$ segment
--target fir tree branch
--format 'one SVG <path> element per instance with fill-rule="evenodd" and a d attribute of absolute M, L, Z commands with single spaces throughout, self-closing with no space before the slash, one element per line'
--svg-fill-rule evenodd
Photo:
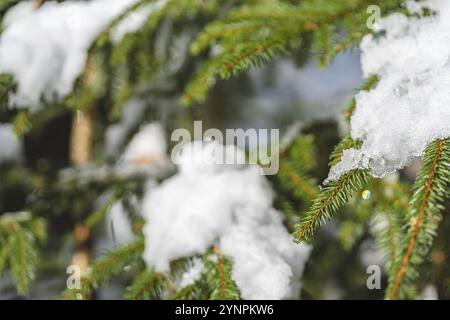
<path fill-rule="evenodd" d="M 16 87 L 16 83 L 14 81 L 12 76 L 8 74 L 0 74 L 0 110 L 2 110 L 7 107 L 10 93 L 15 91 Z"/>
<path fill-rule="evenodd" d="M 437 140 L 429 145 L 424 153 L 422 168 L 413 187 L 413 195 L 410 202 L 410 208 L 408 212 L 407 219 L 408 230 L 402 246 L 401 253 L 396 260 L 393 274 L 389 280 L 389 286 L 386 295 L 387 299 L 394 299 L 406 297 L 411 289 L 410 284 L 418 275 L 416 269 L 424 260 L 432 245 L 438 224 L 441 218 L 440 212 L 443 210 L 443 202 L 448 196 L 448 189 L 450 178 L 450 172 L 449 168 L 450 160 L 450 140 Z"/>
<path fill-rule="evenodd" d="M 30 131 L 32 125 L 29 118 L 29 114 L 28 111 L 20 111 L 15 117 L 13 121 L 14 130 L 15 134 L 17 137 L 21 137 Z"/>
<path fill-rule="evenodd" d="M 372 219 L 371 223 L 371 227 L 375 236 L 375 239 L 378 246 L 383 252 L 386 258 L 386 268 L 390 274 L 390 272 L 396 257 L 398 253 L 401 237 L 401 217 L 396 210 L 389 209 L 382 212 L 376 212 Z"/>
<path fill-rule="evenodd" d="M 178 292 L 176 294 L 173 298 L 173 300 L 191 300 L 193 299 L 192 296 L 196 286 L 196 284 L 194 283 L 183 288 Z"/>
<path fill-rule="evenodd" d="M 124 299 L 131 300 L 138 300 L 161 299 L 161 293 L 167 285 L 167 278 L 163 274 L 152 271 L 145 270 L 137 277 L 134 282 L 124 295 Z"/>
<path fill-rule="evenodd" d="M 356 196 L 350 201 L 350 212 L 347 212 L 339 228 L 338 234 L 338 238 L 342 248 L 347 251 L 350 251 L 363 237 L 365 233 L 376 203 L 377 203 L 379 199 L 373 195 L 368 199 L 363 199 L 362 197 Z M 366 188 L 373 190 L 375 186 L 371 178 Z"/>
<path fill-rule="evenodd" d="M 99 208 L 92 213 L 84 220 L 83 225 L 91 229 L 104 219 L 112 207 L 126 195 L 126 191 L 120 188 L 115 188 L 112 193 L 108 200 Z"/>
<path fill-rule="evenodd" d="M 222 256 L 217 246 L 215 246 L 214 249 L 214 253 L 216 254 L 217 258 L 217 262 L 216 266 L 219 280 L 219 295 L 222 300 L 224 300 L 226 296 L 226 290 L 227 286 L 225 274 L 224 258 Z"/>
<path fill-rule="evenodd" d="M 350 135 L 350 133 L 343 138 L 341 140 L 335 147 L 333 151 L 330 156 L 330 159 L 329 166 L 332 167 L 336 165 L 341 161 L 343 154 L 344 151 L 351 148 L 354 148 L 359 149 L 362 144 L 362 142 L 358 140 L 354 141 Z"/>
<path fill-rule="evenodd" d="M 333 181 L 322 190 L 318 198 L 315 199 L 310 209 L 300 223 L 296 225 L 294 234 L 296 242 L 301 242 L 309 240 L 317 229 L 328 220 L 330 219 L 333 214 L 347 203 L 350 196 L 361 189 L 367 183 L 368 175 L 367 171 L 355 169 L 348 172 L 336 181 Z"/>
<path fill-rule="evenodd" d="M 229 48 L 228 52 L 220 54 L 212 58 L 203 65 L 190 81 L 186 88 L 181 101 L 183 105 L 189 105 L 195 102 L 202 102 L 206 97 L 207 91 L 215 85 L 217 74 L 222 79 L 226 79 L 232 76 L 235 76 L 252 68 L 255 68 L 264 64 L 273 59 L 274 57 L 286 52 L 287 43 L 288 41 L 283 34 L 276 34 L 262 39 L 248 39 L 244 42 L 239 43 Z M 293 47 L 296 44 L 292 43 Z"/>
<path fill-rule="evenodd" d="M 316 152 L 314 144 L 314 139 L 312 135 L 299 135 L 287 146 L 283 149 L 280 155 L 280 166 L 278 174 L 274 177 L 273 181 L 276 189 L 281 191 L 277 193 L 276 202 L 276 207 L 279 207 L 289 218 L 288 223 L 291 227 L 297 223 L 300 216 L 299 212 L 305 203 L 308 205 L 311 200 L 318 196 L 319 192 L 316 180 L 310 177 L 310 172 L 317 168 Z"/>
<path fill-rule="evenodd" d="M 365 229 L 365 223 L 359 221 L 355 221 L 351 219 L 342 222 L 338 232 L 338 238 L 341 246 L 344 250 L 349 251 L 354 247 L 358 240 L 360 240 L 364 233 Z"/>
<path fill-rule="evenodd" d="M 281 53 L 293 52 L 302 46 L 302 40 L 309 34 L 313 34 L 314 51 L 320 52 L 320 58 L 322 65 L 326 65 L 335 55 L 370 32 L 366 25 L 367 15 L 366 8 L 374 2 L 369 0 L 325 1 L 303 1 L 297 5 L 279 1 L 271 1 L 260 4 L 245 4 L 234 9 L 222 19 L 209 24 L 191 45 L 191 52 L 197 56 L 207 48 L 215 46 L 221 50 L 221 59 L 225 61 L 219 64 L 216 56 L 211 57 L 216 63 L 208 65 L 209 78 L 215 78 L 218 74 L 223 79 L 233 76 L 252 67 L 257 67 L 272 60 Z M 210 79 L 209 85 L 205 86 L 200 80 L 201 76 L 195 76 L 186 89 L 183 99 L 183 104 L 188 105 L 194 102 L 203 102 L 208 89 L 212 87 L 215 81 Z M 399 9 L 400 0 L 396 0 L 388 5 L 386 1 L 379 1 L 385 14 Z M 339 32 L 341 22 L 345 22 L 347 35 L 342 41 Z M 243 54 L 236 53 L 236 47 L 243 47 Z M 309 52 L 309 47 L 305 41 L 305 49 Z M 206 69 L 202 67 L 200 74 L 204 74 Z M 217 65 L 218 70 L 214 70 L 213 65 Z M 227 62 L 227 58 L 233 61 Z M 271 43 L 269 47 L 263 48 Z"/>
<path fill-rule="evenodd" d="M 409 208 L 408 200 L 409 198 L 409 188 L 400 182 L 391 182 L 384 180 L 380 180 L 375 197 L 375 213 L 371 221 L 371 230 L 375 238 L 378 248 L 383 252 L 386 259 L 386 269 L 391 276 L 396 257 L 397 258 L 403 236 L 403 220 Z"/>
<path fill-rule="evenodd" d="M 0 237 L 0 274 L 2 274 L 6 270 L 8 262 L 9 254 L 9 249 L 6 243 L 5 239 L 2 238 L 4 237 Z"/>

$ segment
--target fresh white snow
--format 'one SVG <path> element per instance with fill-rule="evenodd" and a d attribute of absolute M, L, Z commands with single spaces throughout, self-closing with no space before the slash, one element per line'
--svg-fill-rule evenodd
<path fill-rule="evenodd" d="M 234 154 L 243 152 L 233 147 L 224 147 L 214 142 L 206 143 L 197 141 L 185 146 L 185 152 L 181 152 L 178 160 L 180 171 L 157 187 L 153 187 L 148 190 L 143 201 L 143 214 L 146 221 L 144 232 L 146 239 L 144 258 L 148 266 L 162 272 L 168 270 L 170 261 L 180 258 L 205 253 L 213 244 L 218 244 L 221 251 L 232 259 L 233 265 L 233 277 L 241 291 L 242 297 L 246 299 L 278 299 L 296 297 L 299 291 L 299 279 L 310 250 L 308 245 L 295 245 L 282 222 L 281 214 L 272 208 L 273 193 L 268 183 L 255 166 L 213 164 L 214 160 L 208 157 L 214 156 L 220 147 L 224 153 L 230 152 Z M 198 164 L 198 158 L 207 164 L 203 166 Z M 198 147 L 205 144 L 204 148 Z"/>
<path fill-rule="evenodd" d="M 361 59 L 364 76 L 379 75 L 380 81 L 375 89 L 361 92 L 356 96 L 357 107 L 351 121 L 351 134 L 353 138 L 361 140 L 363 144 L 360 150 L 350 149 L 343 154 L 342 161 L 331 169 L 327 182 L 336 179 L 349 170 L 357 168 L 368 169 L 375 177 L 381 177 L 409 165 L 413 159 L 421 156 L 427 144 L 437 139 L 450 137 L 450 18 L 450 0 L 429 0 L 418 3 L 410 1 L 406 3 L 411 12 L 420 13 L 423 6 L 432 9 L 436 14 L 430 17 L 408 17 L 399 13 L 393 14 L 381 20 L 379 27 L 386 34 L 378 36 L 369 35 L 364 38 L 361 44 Z"/>
<path fill-rule="evenodd" d="M 146 20 L 154 11 L 159 9 L 165 6 L 168 2 L 168 0 L 157 0 L 144 6 L 130 14 L 126 17 L 113 29 L 111 37 L 113 42 L 117 42 L 121 40 L 126 34 L 135 32 L 139 30 L 144 24 Z"/>
<path fill-rule="evenodd" d="M 204 266 L 203 261 L 199 258 L 194 258 L 191 262 L 189 268 L 184 272 L 179 280 L 176 284 L 177 289 L 181 289 L 191 285 L 195 283 L 198 279 L 199 280 L 201 276 L 204 271 Z"/>
<path fill-rule="evenodd" d="M 18 90 L 10 99 L 11 106 L 18 107 L 27 107 L 34 111 L 38 109 L 41 104 L 41 98 L 51 101 L 62 98 L 69 94 L 72 90 L 74 82 L 84 69 L 89 49 L 92 43 L 105 27 L 117 16 L 137 0 L 94 0 L 90 1 L 67 1 L 60 3 L 53 1 L 47 1 L 37 10 L 34 1 L 22 1 L 6 13 L 3 23 L 4 30 L 0 38 L 0 73 L 9 73 L 13 75 L 18 84 Z M 120 36 L 133 31 L 136 26 L 135 20 L 140 20 L 136 18 L 126 21 L 117 27 L 117 34 L 112 37 L 117 40 Z"/>

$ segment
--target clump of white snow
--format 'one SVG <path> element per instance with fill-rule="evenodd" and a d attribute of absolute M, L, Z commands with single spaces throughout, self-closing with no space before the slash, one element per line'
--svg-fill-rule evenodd
<path fill-rule="evenodd" d="M 408 17 L 399 13 L 393 14 L 381 20 L 380 29 L 386 34 L 377 36 L 369 35 L 364 38 L 361 44 L 363 72 L 365 76 L 378 75 L 380 80 L 375 89 L 361 92 L 356 96 L 356 109 L 351 121 L 351 137 L 364 142 L 359 150 L 351 149 L 345 152 L 341 162 L 332 168 L 327 181 L 334 180 L 347 171 L 356 168 L 369 169 L 374 176 L 380 177 L 409 165 L 413 159 L 422 155 L 426 145 L 437 139 L 450 137 L 450 18 L 450 2 L 446 0 L 429 0 L 421 2 L 407 2 L 408 7 L 412 12 L 421 13 L 421 7 L 431 8 L 436 14 L 429 17 Z"/>
<path fill-rule="evenodd" d="M 174 151 L 172 153 L 173 162 L 178 165 L 180 172 L 215 172 L 225 170 L 230 167 L 238 167 L 244 165 L 246 162 L 246 157 L 244 152 L 232 145 L 222 145 L 218 143 L 204 143 L 201 141 L 193 141 L 195 142 L 183 146 L 178 152 Z"/>
<path fill-rule="evenodd" d="M 227 233 L 221 237 L 220 244 L 223 253 L 233 259 L 233 277 L 240 289 L 243 299 L 274 299 L 293 298 L 297 297 L 300 289 L 300 284 L 299 280 L 303 272 L 304 265 L 309 255 L 309 247 L 304 245 L 298 246 L 292 243 L 292 239 L 283 224 L 280 213 L 270 207 L 261 219 L 249 219 L 243 223 L 234 224 Z"/>
<path fill-rule="evenodd" d="M 14 132 L 13 126 L 10 124 L 0 124 L 0 163 L 8 161 L 14 161 L 20 158 L 21 150 L 21 144 Z"/>
<path fill-rule="evenodd" d="M 105 27 L 117 16 L 137 0 L 94 0 L 90 1 L 67 1 L 60 3 L 53 1 L 47 1 L 37 10 L 34 1 L 22 1 L 8 11 L 3 21 L 5 30 L 1 33 L 0 42 L 0 73 L 9 73 L 13 75 L 18 84 L 17 92 L 12 95 L 10 101 L 11 105 L 17 107 L 28 107 L 33 111 L 38 109 L 42 98 L 49 100 L 59 99 L 69 94 L 72 90 L 74 82 L 84 68 L 86 62 L 88 51 L 92 43 Z M 135 24 L 125 21 L 123 25 L 119 25 L 115 39 L 128 32 L 133 30 Z"/>
<path fill-rule="evenodd" d="M 167 154 L 167 144 L 164 130 L 162 126 L 159 122 L 154 122 L 143 126 L 132 138 L 125 150 L 123 154 L 112 169 L 108 167 L 93 168 L 83 169 L 83 171 L 91 180 L 93 176 L 97 178 L 104 178 L 116 175 L 123 177 L 138 174 L 147 178 L 146 185 L 147 191 L 155 187 L 157 178 L 165 177 L 172 171 L 173 166 Z M 130 217 L 123 199 L 115 203 L 109 208 L 106 220 L 107 233 L 109 237 L 115 244 L 123 244 L 132 241 L 135 237 L 133 232 Z M 124 118 L 117 126 L 114 133 L 108 135 L 107 143 L 114 144 L 114 148 L 118 148 L 117 144 L 121 144 L 132 126 L 142 112 L 142 104 L 138 101 L 133 101 L 126 105 L 126 110 L 131 111 L 136 111 L 137 114 L 124 114 Z M 140 202 L 137 198 L 133 197 L 128 199 L 128 204 L 137 210 L 135 211 L 140 211 Z M 100 197 L 98 201 L 100 206 L 104 206 L 108 200 L 112 195 L 109 191 L 108 194 Z M 80 172 L 73 171 L 71 175 L 75 174 L 77 179 L 81 179 Z"/>
<path fill-rule="evenodd" d="M 155 122 L 143 126 L 133 137 L 127 146 L 123 154 L 117 164 L 117 169 L 122 173 L 132 173 L 138 171 L 146 171 L 149 173 L 153 173 L 156 175 L 162 175 L 171 170 L 173 166 L 167 154 L 167 146 L 165 133 L 163 128 L 160 123 Z"/>
<path fill-rule="evenodd" d="M 224 147 L 214 142 L 206 143 L 205 148 L 195 148 L 203 142 L 195 142 L 186 146 L 178 161 L 181 171 L 155 188 L 151 188 L 146 194 L 143 203 L 143 214 L 146 220 L 144 231 L 146 238 L 146 246 L 144 258 L 148 266 L 160 271 L 168 271 L 170 261 L 180 258 L 205 253 L 213 244 L 218 244 L 221 251 L 232 259 L 233 265 L 233 277 L 244 299 L 280 299 L 298 296 L 299 279 L 310 250 L 308 245 L 297 245 L 293 243 L 291 237 L 282 222 L 281 214 L 272 208 L 273 197 L 271 188 L 256 166 L 230 165 L 214 164 L 214 160 L 207 158 L 215 153 L 210 152 L 221 148 L 223 152 L 239 153 L 244 156 L 242 152 L 234 147 Z M 208 165 L 193 165 L 193 159 L 204 159 Z M 201 154 L 192 154 L 193 149 Z"/>

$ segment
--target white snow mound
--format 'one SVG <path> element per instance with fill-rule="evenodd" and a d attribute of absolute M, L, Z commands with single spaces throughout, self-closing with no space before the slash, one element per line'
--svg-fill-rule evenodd
<path fill-rule="evenodd" d="M 71 92 L 76 79 L 84 69 L 89 49 L 92 43 L 109 23 L 137 0 L 93 0 L 91 1 L 67 1 L 60 3 L 53 1 L 47 1 L 38 10 L 34 1 L 22 1 L 8 11 L 3 21 L 3 31 L 0 38 L 0 73 L 8 73 L 13 75 L 18 85 L 18 91 L 11 96 L 10 103 L 12 107 L 27 107 L 32 111 L 38 110 L 42 100 L 51 101 L 63 98 Z M 118 25 L 111 38 L 116 41 L 128 32 L 132 32 L 139 27 L 139 23 L 150 13 L 149 8 L 144 8 L 128 18 Z"/>
<path fill-rule="evenodd" d="M 272 208 L 273 197 L 271 188 L 256 166 L 247 167 L 242 165 L 217 165 L 217 170 L 213 170 L 214 162 L 207 155 L 214 156 L 215 152 L 210 151 L 222 148 L 225 153 L 230 152 L 234 155 L 243 152 L 234 147 L 220 145 L 216 143 L 204 143 L 206 148 L 195 148 L 202 141 L 185 145 L 185 152 L 181 152 L 178 161 L 180 172 L 164 182 L 160 186 L 151 188 L 146 194 L 143 203 L 143 212 L 146 222 L 144 229 L 146 240 L 144 259 L 149 267 L 154 268 L 158 271 L 168 271 L 170 261 L 180 258 L 205 253 L 214 243 L 218 245 L 223 254 L 231 258 L 233 265 L 233 277 L 244 299 L 274 299 L 293 298 L 298 296 L 300 285 L 299 280 L 311 246 L 294 244 L 290 235 L 282 223 L 281 213 Z M 202 171 L 200 165 L 193 165 L 193 159 L 204 159 L 207 164 Z M 193 155 L 192 150 L 196 150 L 202 154 Z"/>
<path fill-rule="evenodd" d="M 378 75 L 380 80 L 376 88 L 369 91 L 362 91 L 356 97 L 356 109 L 351 121 L 351 138 L 363 141 L 361 149 L 350 149 L 345 152 L 341 162 L 331 169 L 327 182 L 337 179 L 344 173 L 355 168 L 368 169 L 375 177 L 382 177 L 388 173 L 396 171 L 408 165 L 414 158 L 422 156 L 426 145 L 437 139 L 450 137 L 450 18 L 450 0 L 429 0 L 418 3 L 411 1 L 406 3 L 411 12 L 420 13 L 422 7 L 428 7 L 436 13 L 430 17 L 410 17 L 397 13 L 384 18 L 380 23 L 380 30 L 384 30 L 385 34 L 377 36 L 369 35 L 364 38 L 361 44 L 361 59 L 364 76 Z"/>

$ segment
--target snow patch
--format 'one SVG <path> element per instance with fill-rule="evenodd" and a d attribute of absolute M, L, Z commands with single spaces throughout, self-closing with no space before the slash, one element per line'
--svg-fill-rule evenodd
<path fill-rule="evenodd" d="M 161 124 L 157 122 L 153 122 L 142 127 L 132 138 L 118 162 L 116 167 L 120 172 L 122 174 L 131 174 L 145 171 L 156 174 L 154 176 L 161 176 L 172 170 L 173 166 L 168 157 L 167 152 L 167 146 L 165 133 Z"/>
<path fill-rule="evenodd" d="M 111 38 L 113 42 L 118 42 L 126 35 L 138 31 L 144 24 L 149 16 L 156 10 L 160 9 L 168 3 L 168 0 L 157 0 L 147 5 L 132 13 L 126 17 L 114 28 L 112 33 Z"/>
<path fill-rule="evenodd" d="M 450 2 L 446 0 L 429 0 L 421 2 L 408 2 L 408 8 L 414 12 L 421 12 L 419 5 L 433 10 L 437 13 L 430 17 L 408 17 L 399 13 L 393 14 L 381 20 L 380 27 L 386 34 L 379 36 L 369 35 L 364 38 L 361 44 L 361 59 L 364 76 L 378 75 L 380 80 L 376 88 L 369 91 L 362 91 L 356 97 L 356 109 L 351 121 L 351 132 L 352 138 L 363 142 L 361 149 L 350 149 L 345 152 L 340 163 L 331 169 L 327 182 L 337 179 L 346 172 L 356 168 L 369 169 L 373 176 L 382 177 L 388 173 L 396 171 L 410 164 L 412 160 L 423 155 L 425 147 L 434 140 L 450 137 L 450 41 Z"/>
<path fill-rule="evenodd" d="M 34 1 L 22 1 L 8 11 L 3 21 L 5 29 L 0 37 L 0 73 L 8 73 L 13 75 L 18 84 L 17 92 L 12 95 L 10 101 L 11 106 L 18 107 L 27 107 L 34 111 L 38 110 L 41 103 L 41 98 L 50 101 L 63 98 L 71 92 L 76 79 L 82 72 L 86 62 L 88 51 L 92 43 L 105 27 L 117 16 L 137 0 L 94 0 L 92 1 L 67 1 L 60 3 L 53 1 L 47 1 L 37 10 Z M 134 28 L 131 24 L 124 23 L 117 31 L 116 38 Z"/>
<path fill-rule="evenodd" d="M 240 153 L 235 147 L 225 147 L 213 142 L 207 144 L 205 148 L 195 148 L 195 144 L 200 142 L 185 145 L 186 151 L 181 153 L 189 156 L 179 158 L 180 172 L 147 192 L 143 202 L 143 215 L 146 221 L 143 231 L 146 237 L 146 245 L 144 259 L 148 266 L 162 272 L 169 270 L 170 261 L 180 258 L 205 253 L 213 244 L 218 244 L 221 251 L 232 259 L 233 265 L 233 277 L 244 299 L 273 299 L 294 298 L 298 296 L 300 285 L 299 280 L 311 246 L 294 244 L 289 233 L 283 225 L 281 214 L 272 208 L 273 193 L 268 183 L 255 166 L 223 165 L 214 165 L 214 160 L 202 170 L 202 166 L 192 166 L 192 159 L 199 158 L 204 159 L 213 154 L 209 151 L 221 148 L 223 152 Z M 202 154 L 192 155 L 192 150 L 198 150 Z"/>
<path fill-rule="evenodd" d="M 10 161 L 14 161 L 20 158 L 21 151 L 22 149 L 21 144 L 14 132 L 14 127 L 10 124 L 0 124 L 0 163 Z"/>

